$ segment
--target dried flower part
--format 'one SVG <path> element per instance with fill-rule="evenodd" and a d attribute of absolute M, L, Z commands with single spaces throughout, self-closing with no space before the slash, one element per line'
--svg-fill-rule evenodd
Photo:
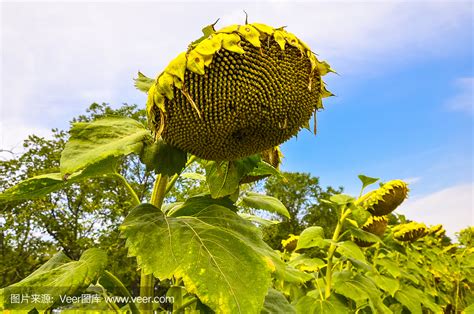
<path fill-rule="evenodd" d="M 383 216 L 387 215 L 395 210 L 407 197 L 409 190 L 406 183 L 401 180 L 393 180 L 386 183 L 382 186 L 376 190 L 370 192 L 361 197 L 358 201 L 358 203 L 369 211 L 372 215 L 377 216 Z"/>
<path fill-rule="evenodd" d="M 288 238 L 286 240 L 282 240 L 281 243 L 283 247 L 286 251 L 294 251 L 296 247 L 298 242 L 299 236 L 298 236 L 291 234 L 290 234 Z"/>
<path fill-rule="evenodd" d="M 147 111 L 149 123 L 156 137 L 161 137 L 168 143 L 201 158 L 211 160 L 232 160 L 255 154 L 279 145 L 293 136 L 303 127 L 308 125 L 310 119 L 317 109 L 322 109 L 322 98 L 332 95 L 325 87 L 321 77 L 332 70 L 326 62 L 319 61 L 307 45 L 292 34 L 282 29 L 256 23 L 244 25 L 233 25 L 217 31 L 212 30 L 210 34 L 192 43 L 187 52 L 182 53 L 167 66 L 164 72 L 160 74 L 148 92 Z"/>
<path fill-rule="evenodd" d="M 407 242 L 413 242 L 427 235 L 429 231 L 425 224 L 421 223 L 413 222 L 409 222 L 409 223 L 398 225 L 392 229 L 394 238 L 397 240 Z"/>
<path fill-rule="evenodd" d="M 275 169 L 279 169 L 283 156 L 279 147 L 278 146 L 269 149 L 262 152 L 261 153 L 262 160 L 273 166 Z M 267 175 L 248 175 L 242 178 L 240 182 L 241 184 L 246 183 L 250 183 L 258 181 L 270 176 L 270 174 L 265 174 Z"/>
<path fill-rule="evenodd" d="M 376 235 L 380 237 L 383 236 L 388 224 L 388 218 L 385 216 L 376 217 L 378 216 L 373 216 L 368 219 L 368 221 L 360 228 L 363 230 L 367 232 L 369 232 Z"/>

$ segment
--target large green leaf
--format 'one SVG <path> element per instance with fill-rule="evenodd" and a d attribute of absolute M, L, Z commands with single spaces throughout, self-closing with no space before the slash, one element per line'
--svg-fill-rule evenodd
<path fill-rule="evenodd" d="M 162 139 L 155 142 L 145 142 L 140 153 L 140 159 L 146 166 L 148 170 L 153 170 L 157 173 L 171 176 L 172 175 L 180 173 L 186 165 L 187 153 L 177 148 L 166 143 Z"/>
<path fill-rule="evenodd" d="M 185 202 L 179 205 L 175 206 L 169 211 L 167 215 L 175 217 L 192 215 L 198 211 L 202 210 L 211 205 L 217 205 L 225 207 L 235 212 L 237 211 L 237 208 L 231 200 L 227 197 L 220 198 L 214 199 L 208 194 L 202 194 L 204 195 L 199 195 L 188 198 Z"/>
<path fill-rule="evenodd" d="M 355 301 L 358 308 L 362 308 L 368 306 L 376 313 L 389 313 L 391 312 L 382 301 L 382 295 L 373 281 L 366 277 L 360 274 L 355 274 L 351 271 L 343 271 L 334 273 L 334 288 L 337 293 Z"/>
<path fill-rule="evenodd" d="M 324 231 L 322 227 L 317 226 L 313 226 L 303 230 L 299 237 L 295 251 L 296 250 L 298 250 L 306 248 L 317 247 L 321 247 L 325 245 L 324 238 Z"/>
<path fill-rule="evenodd" d="M 252 176 L 257 176 L 274 175 L 280 178 L 284 181 L 286 180 L 284 176 L 279 170 L 275 168 L 271 165 L 263 160 L 260 160 L 257 164 L 255 168 L 247 175 Z"/>
<path fill-rule="evenodd" d="M 340 242 L 336 245 L 338 246 L 336 250 L 339 253 L 344 257 L 356 259 L 362 261 L 366 261 L 366 257 L 362 251 L 354 242 L 350 241 L 342 241 L 344 242 Z"/>
<path fill-rule="evenodd" d="M 380 259 L 376 259 L 375 263 L 378 265 L 381 265 L 383 270 L 384 270 L 391 275 L 396 278 L 397 278 L 401 275 L 401 271 L 400 268 L 397 263 L 393 261 L 388 258 L 378 258 Z"/>
<path fill-rule="evenodd" d="M 397 300 L 407 308 L 411 313 L 416 314 L 421 314 L 422 312 L 421 302 L 420 301 L 416 294 L 414 296 L 410 288 L 407 288 L 411 286 L 403 286 L 402 289 L 398 290 L 395 295 L 395 299 Z"/>
<path fill-rule="evenodd" d="M 356 238 L 363 241 L 370 243 L 376 243 L 381 242 L 381 240 L 378 236 L 374 234 L 363 230 L 358 228 L 350 228 L 350 233 Z"/>
<path fill-rule="evenodd" d="M 352 312 L 345 304 L 340 301 L 333 295 L 326 299 L 322 299 L 318 297 L 314 297 L 309 295 L 306 295 L 299 299 L 296 305 L 296 312 L 299 314 L 343 314 Z"/>
<path fill-rule="evenodd" d="M 263 314 L 290 314 L 297 313 L 295 309 L 288 301 L 282 293 L 272 288 L 270 288 L 265 298 L 264 306 L 261 312 Z"/>
<path fill-rule="evenodd" d="M 14 201 L 38 198 L 61 189 L 72 183 L 80 182 L 87 179 L 107 175 L 111 173 L 115 173 L 117 159 L 110 157 L 95 164 L 92 164 L 81 170 L 69 176 L 64 176 L 59 173 L 52 173 L 36 176 L 23 181 L 0 194 L 0 203 Z"/>
<path fill-rule="evenodd" d="M 213 198 L 217 198 L 233 194 L 238 188 L 242 177 L 251 172 L 257 165 L 261 158 L 258 154 L 238 160 L 230 161 L 205 161 L 206 177 L 210 192 Z"/>
<path fill-rule="evenodd" d="M 10 286 L 0 290 L 0 306 L 4 305 L 4 309 L 11 309 L 24 311 L 28 311 L 35 308 L 38 310 L 45 310 L 56 304 L 60 303 L 61 297 L 68 296 L 72 296 L 79 292 L 84 291 L 88 286 L 96 281 L 103 271 L 107 263 L 107 258 L 106 253 L 98 249 L 89 249 L 82 254 L 81 258 L 77 261 L 70 260 L 63 252 L 59 252 L 37 270 L 21 281 Z M 28 296 L 30 302 L 14 303 L 15 299 L 17 295 L 24 296 Z M 41 298 L 39 302 L 31 302 L 32 295 L 47 296 Z"/>
<path fill-rule="evenodd" d="M 289 212 L 283 203 L 278 199 L 271 196 L 265 195 L 260 194 L 252 192 L 248 192 L 242 199 L 242 204 L 249 207 L 259 209 L 265 210 L 270 212 L 277 213 L 288 218 L 290 218 Z"/>
<path fill-rule="evenodd" d="M 60 166 L 61 174 L 68 175 L 76 172 L 98 162 L 111 157 L 121 157 L 133 153 L 140 153 L 142 149 L 144 141 L 151 140 L 151 133 L 139 122 L 131 118 L 119 117 L 108 117 L 88 123 L 74 123 L 70 131 L 70 138 L 63 151 L 61 157 Z"/>
<path fill-rule="evenodd" d="M 136 256 L 139 265 L 145 273 L 153 273 L 158 279 L 177 277 L 182 279 L 188 291 L 197 295 L 202 302 L 208 305 L 216 311 L 238 313 L 254 313 L 260 311 L 271 282 L 271 272 L 275 270 L 275 265 L 269 255 L 273 253 L 262 240 L 256 227 L 227 208 L 219 205 L 211 205 L 203 209 L 199 208 L 193 213 L 190 207 L 187 216 L 167 217 L 157 208 L 149 204 L 142 204 L 135 208 L 125 220 L 121 227 L 122 232 L 127 238 L 127 244 L 130 256 Z"/>
<path fill-rule="evenodd" d="M 398 280 L 387 276 L 369 272 L 365 275 L 368 277 L 382 290 L 387 292 L 393 297 L 400 287 L 400 284 Z"/>

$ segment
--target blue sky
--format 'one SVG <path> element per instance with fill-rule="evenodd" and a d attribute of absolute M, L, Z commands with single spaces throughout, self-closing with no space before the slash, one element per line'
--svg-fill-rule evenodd
<path fill-rule="evenodd" d="M 191 41 L 200 36 L 200 29 L 220 17 L 219 26 L 244 22 L 244 8 L 249 14 L 250 22 L 257 21 L 276 26 L 287 25 L 287 29 L 306 41 L 321 58 L 328 61 L 340 74 L 326 76 L 329 89 L 338 96 L 325 100 L 326 109 L 318 114 L 318 136 L 303 130 L 298 137 L 282 145 L 286 158 L 283 170 L 308 172 L 320 177 L 323 185 L 344 186 L 349 193 L 356 194 L 359 186 L 357 174 L 362 173 L 387 180 L 401 178 L 411 182 L 411 197 L 400 210 L 412 219 L 424 221 L 429 224 L 444 223 L 450 234 L 468 225 L 473 225 L 473 57 L 473 2 L 450 1 L 446 2 L 419 1 L 415 2 L 373 1 L 295 3 L 294 2 L 203 2 L 195 4 L 184 2 L 177 4 L 163 2 L 39 3 L 2 3 L 2 51 L 0 131 L 0 148 L 20 151 L 22 139 L 32 133 L 48 136 L 51 127 L 68 128 L 67 121 L 81 113 L 93 102 L 107 102 L 115 106 L 125 102 L 144 105 L 145 96 L 133 88 L 132 79 L 138 69 L 153 77 Z"/>

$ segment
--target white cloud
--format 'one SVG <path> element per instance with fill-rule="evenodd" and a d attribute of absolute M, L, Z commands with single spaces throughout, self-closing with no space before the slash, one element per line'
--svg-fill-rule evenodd
<path fill-rule="evenodd" d="M 457 79 L 454 83 L 456 87 L 458 92 L 450 100 L 446 101 L 445 106 L 450 110 L 454 111 L 458 111 L 472 114 L 474 111 L 474 77 L 466 77 Z"/>
<path fill-rule="evenodd" d="M 408 184 L 414 184 L 420 181 L 421 179 L 421 177 L 411 177 L 407 178 L 401 179 Z"/>
<path fill-rule="evenodd" d="M 403 214 L 409 219 L 416 221 L 423 222 L 430 225 L 442 224 L 447 231 L 448 236 L 455 240 L 454 233 L 469 226 L 474 226 L 474 205 L 473 201 L 474 189 L 474 184 L 470 183 L 446 188 L 428 195 L 410 198 L 396 211 Z"/>
<path fill-rule="evenodd" d="M 65 121 L 80 113 L 93 101 L 119 104 L 123 102 L 144 104 L 145 96 L 134 90 L 131 79 L 138 69 L 153 77 L 192 40 L 200 36 L 200 28 L 221 17 L 218 27 L 231 23 L 242 23 L 245 17 L 243 10 L 248 11 L 250 22 L 259 21 L 278 26 L 284 24 L 293 32 L 311 45 L 321 58 L 329 60 L 340 73 L 360 77 L 383 71 L 417 59 L 421 55 L 425 58 L 438 54 L 449 54 L 452 44 L 465 30 L 471 19 L 469 3 L 448 3 L 358 2 L 317 3 L 263 2 L 220 3 L 216 2 L 180 3 L 161 2 L 135 3 L 131 2 L 43 3 L 2 3 L 1 35 L 2 53 L 1 86 L 2 90 L 0 115 L 2 147 L 14 146 L 26 132 L 66 126 Z"/>

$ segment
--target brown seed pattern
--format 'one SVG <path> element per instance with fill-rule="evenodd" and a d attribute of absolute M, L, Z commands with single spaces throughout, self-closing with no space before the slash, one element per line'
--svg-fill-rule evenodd
<path fill-rule="evenodd" d="M 298 48 L 288 45 L 282 50 L 273 37 L 263 35 L 261 48 L 256 48 L 243 39 L 240 44 L 246 53 L 240 54 L 222 49 L 215 54 L 211 63 L 203 76 L 186 70 L 183 85 L 183 89 L 195 103 L 201 115 L 191 106 L 188 99 L 178 88 L 174 87 L 174 96 L 173 100 L 165 99 L 166 123 L 161 135 L 165 141 L 183 150 L 205 159 L 214 160 L 232 160 L 255 154 L 280 144 L 294 136 L 309 119 L 316 109 L 321 96 L 320 91 L 321 77 L 318 70 L 311 71 L 311 63 L 308 57 L 304 56 Z M 152 110 L 155 116 L 152 120 L 155 130 L 160 129 L 160 110 Z M 311 80 L 312 84 L 311 92 L 307 86 Z"/>

